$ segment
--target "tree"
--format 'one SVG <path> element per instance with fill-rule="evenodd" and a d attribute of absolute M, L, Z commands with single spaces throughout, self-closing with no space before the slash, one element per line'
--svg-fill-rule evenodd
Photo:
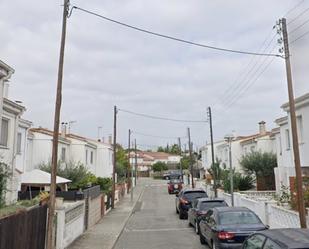
<path fill-rule="evenodd" d="M 275 154 L 274 153 L 255 151 L 253 151 L 241 157 L 240 162 L 240 164 L 247 173 L 252 175 L 253 174 L 255 175 L 257 183 L 257 189 L 260 190 L 274 190 L 275 188 L 275 183 L 274 168 L 277 167 L 277 159 Z"/>
<path fill-rule="evenodd" d="M 57 167 L 57 175 L 64 178 L 71 180 L 71 183 L 67 184 L 70 189 L 74 189 L 85 188 L 96 184 L 96 177 L 80 162 L 74 163 L 76 162 L 71 161 L 67 163 L 64 164 L 59 161 L 58 160 Z M 50 161 L 46 163 L 42 163 L 39 165 L 39 169 L 49 173 L 51 172 L 51 163 Z"/>
<path fill-rule="evenodd" d="M 164 170 L 167 170 L 168 168 L 166 164 L 167 163 L 161 162 L 160 161 L 155 163 L 152 165 L 152 167 L 154 172 L 160 172 Z"/>
<path fill-rule="evenodd" d="M 220 185 L 220 180 L 224 180 L 222 178 L 223 175 L 222 175 L 224 168 L 223 170 L 220 166 L 221 162 L 217 157 L 215 163 L 211 165 L 210 169 L 208 169 L 209 174 L 212 176 L 212 179 L 216 179 L 216 182 L 217 186 L 215 187 L 219 187 Z"/>
<path fill-rule="evenodd" d="M 186 156 L 186 155 L 182 157 L 180 161 L 180 163 L 182 167 L 183 170 L 190 169 L 191 164 L 192 166 L 194 165 L 196 161 L 194 157 L 192 155 L 192 160 L 190 160 L 190 156 Z M 177 167 L 180 168 L 180 167 L 181 166 Z"/>
<path fill-rule="evenodd" d="M 179 155 L 181 151 L 178 144 L 173 144 L 170 149 L 170 152 L 169 153 L 177 155 Z"/>
<path fill-rule="evenodd" d="M 126 150 L 124 150 L 122 146 L 118 144 L 117 143 L 116 150 L 116 170 L 118 181 L 121 181 L 125 179 L 126 177 L 129 166 L 128 158 Z"/>
<path fill-rule="evenodd" d="M 5 196 L 7 188 L 6 189 L 7 181 L 11 175 L 9 172 L 9 168 L 8 165 L 2 162 L 0 162 L 0 208 L 4 206 L 5 204 Z"/>
<path fill-rule="evenodd" d="M 159 146 L 157 150 L 157 152 L 165 152 L 165 149 L 161 146 Z"/>

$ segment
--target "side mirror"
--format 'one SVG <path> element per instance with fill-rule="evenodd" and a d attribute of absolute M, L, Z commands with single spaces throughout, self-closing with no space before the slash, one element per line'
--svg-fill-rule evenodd
<path fill-rule="evenodd" d="M 269 225 L 265 225 L 265 228 L 268 229 L 271 227 Z"/>

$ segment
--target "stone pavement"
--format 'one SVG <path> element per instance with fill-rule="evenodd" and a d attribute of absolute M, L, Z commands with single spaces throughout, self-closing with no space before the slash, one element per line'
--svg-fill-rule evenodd
<path fill-rule="evenodd" d="M 135 206 L 142 194 L 147 183 L 147 179 L 139 179 L 137 185 L 134 189 L 134 195 L 133 202 L 131 202 L 130 194 L 125 196 L 122 200 L 115 205 L 115 209 L 112 210 L 106 215 L 94 226 L 88 230 L 67 248 L 70 249 L 112 249 L 117 240 L 125 226 L 133 211 Z"/>

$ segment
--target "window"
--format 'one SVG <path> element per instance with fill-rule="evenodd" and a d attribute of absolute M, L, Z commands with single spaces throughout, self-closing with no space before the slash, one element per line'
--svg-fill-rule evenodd
<path fill-rule="evenodd" d="M 8 145 L 8 132 L 9 120 L 5 119 L 2 119 L 1 131 L 0 138 L 0 145 L 7 147 Z"/>
<path fill-rule="evenodd" d="M 86 150 L 86 158 L 85 159 L 87 165 L 88 163 L 88 150 Z"/>
<path fill-rule="evenodd" d="M 61 151 L 61 161 L 64 162 L 66 161 L 66 148 L 62 148 Z"/>
<path fill-rule="evenodd" d="M 245 249 L 262 249 L 263 244 L 265 240 L 265 237 L 261 235 L 257 235 L 259 234 L 255 235 L 254 235 L 248 238 L 248 239 L 245 243 L 243 247 Z"/>
<path fill-rule="evenodd" d="M 21 154 L 22 152 L 22 133 L 18 132 L 17 135 L 17 154 Z"/>
<path fill-rule="evenodd" d="M 252 212 L 244 211 L 232 211 L 230 212 L 223 212 L 219 214 L 219 223 L 222 225 L 227 225 L 246 224 L 257 224 L 261 223 L 261 222 L 257 216 Z"/>
<path fill-rule="evenodd" d="M 286 149 L 289 150 L 290 148 L 290 140 L 289 129 L 287 129 L 285 130 L 286 142 Z"/>
<path fill-rule="evenodd" d="M 264 249 L 279 249 L 281 248 L 278 244 L 273 241 L 269 239 L 268 238 L 264 246 Z"/>
<path fill-rule="evenodd" d="M 91 151 L 90 156 L 90 163 L 93 164 L 93 151 Z"/>
<path fill-rule="evenodd" d="M 298 116 L 297 118 L 297 122 L 298 134 L 299 143 L 302 143 L 303 141 L 303 121 L 302 116 Z"/>

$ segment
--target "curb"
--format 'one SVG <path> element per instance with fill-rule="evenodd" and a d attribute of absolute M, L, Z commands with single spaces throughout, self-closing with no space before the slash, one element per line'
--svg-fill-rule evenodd
<path fill-rule="evenodd" d="M 136 201 L 133 206 L 133 207 L 125 221 L 125 222 L 123 226 L 114 243 L 112 247 L 110 248 L 113 249 L 114 249 L 116 245 L 119 240 L 120 236 L 122 235 L 125 228 L 128 223 L 128 222 L 131 217 L 135 212 L 135 211 L 137 204 L 141 198 L 141 197 L 143 194 L 145 190 L 146 185 L 145 187 L 144 185 L 143 189 L 139 195 Z"/>

